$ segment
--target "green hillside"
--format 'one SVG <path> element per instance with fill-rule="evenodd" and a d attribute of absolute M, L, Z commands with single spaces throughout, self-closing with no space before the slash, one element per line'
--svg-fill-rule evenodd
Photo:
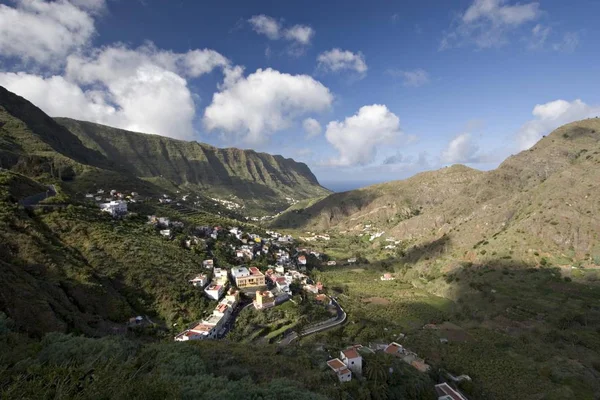
<path fill-rule="evenodd" d="M 305 164 L 280 156 L 233 148 L 222 149 L 196 142 L 188 142 L 159 136 L 126 131 L 92 123 L 57 117 L 57 122 L 66 127 L 82 141 L 87 148 L 96 151 L 115 163 L 119 168 L 143 179 L 149 179 L 160 178 L 178 187 L 238 201 L 251 209 L 264 209 L 279 210 L 290 204 L 290 199 L 299 200 L 327 194 L 328 190 L 320 186 L 316 178 Z"/>

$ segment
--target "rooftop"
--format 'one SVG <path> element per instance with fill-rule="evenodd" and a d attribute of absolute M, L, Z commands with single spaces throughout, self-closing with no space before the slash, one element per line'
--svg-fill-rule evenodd
<path fill-rule="evenodd" d="M 466 397 L 451 387 L 446 383 L 442 383 L 442 384 L 435 385 L 435 389 L 439 397 L 440 396 L 449 396 L 451 399 L 456 400 L 467 400 Z"/>
<path fill-rule="evenodd" d="M 257 276 L 261 276 L 263 275 L 261 271 L 258 268 L 254 267 L 250 267 L 249 270 L 251 275 Z"/>
<path fill-rule="evenodd" d="M 385 348 L 384 352 L 390 354 L 394 355 L 398 353 L 402 348 L 403 347 L 395 343 L 391 343 Z"/>
<path fill-rule="evenodd" d="M 245 267 L 232 267 L 231 269 L 231 273 L 234 278 L 243 277 L 250 275 L 250 271 Z"/>
<path fill-rule="evenodd" d="M 205 289 L 210 291 L 215 290 L 219 291 L 222 287 L 222 285 L 212 284 Z"/>
<path fill-rule="evenodd" d="M 337 358 L 327 361 L 328 366 L 334 370 L 338 370 L 346 367 L 345 365 L 340 359 Z"/>
<path fill-rule="evenodd" d="M 208 333 L 213 329 L 214 325 L 203 323 L 199 323 L 199 324 L 192 328 L 191 331 L 193 331 L 197 333 Z"/>
<path fill-rule="evenodd" d="M 342 350 L 342 352 L 346 358 L 351 359 L 360 357 L 355 348 L 352 348 L 348 349 Z"/>

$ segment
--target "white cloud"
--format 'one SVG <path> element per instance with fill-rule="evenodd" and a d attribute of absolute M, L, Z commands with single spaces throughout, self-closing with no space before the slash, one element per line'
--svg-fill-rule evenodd
<path fill-rule="evenodd" d="M 277 40 L 282 38 L 295 43 L 300 46 L 305 46 L 309 44 L 315 33 L 312 27 L 305 25 L 295 25 L 288 28 L 283 27 L 283 23 L 269 16 L 262 14 L 252 16 L 248 21 L 256 33 L 264 35 L 271 40 Z M 297 51 L 300 50 L 296 48 L 293 50 Z"/>
<path fill-rule="evenodd" d="M 64 76 L 43 77 L 22 72 L 0 74 L 0 81 L 10 90 L 28 99 L 52 116 L 66 116 L 110 125 L 128 130 L 159 134 L 180 139 L 191 139 L 195 135 L 193 124 L 196 114 L 193 93 L 189 90 L 186 78 L 194 78 L 210 72 L 216 68 L 229 66 L 229 60 L 213 50 L 193 50 L 186 53 L 175 53 L 158 49 L 151 43 L 136 49 L 130 49 L 122 45 L 94 50 L 89 55 L 73 54 L 68 57 Z"/>
<path fill-rule="evenodd" d="M 192 124 L 195 114 L 195 107 L 192 96 L 186 85 L 186 81 L 174 73 L 152 66 L 139 67 L 134 76 L 111 84 L 110 90 L 85 90 L 61 76 L 54 76 L 47 78 L 25 73 L 0 73 L 0 85 L 26 98 L 52 116 L 63 116 L 97 122 L 129 130 L 156 134 L 183 139 L 192 139 L 194 132 Z"/>
<path fill-rule="evenodd" d="M 538 2 L 507 4 L 508 0 L 474 0 L 467 10 L 456 20 L 450 30 L 445 32 L 440 45 L 440 50 L 468 44 L 472 44 L 479 48 L 487 48 L 500 46 L 508 42 L 508 34 L 512 31 L 526 23 L 534 21 L 539 18 L 541 12 Z"/>
<path fill-rule="evenodd" d="M 290 28 L 286 30 L 284 34 L 286 39 L 294 41 L 302 45 L 308 45 L 313 37 L 315 32 L 311 27 L 303 25 L 295 25 Z"/>
<path fill-rule="evenodd" d="M 561 41 L 553 45 L 553 49 L 557 51 L 568 52 L 572 52 L 578 47 L 579 43 L 579 37 L 578 33 L 573 32 L 565 33 Z"/>
<path fill-rule="evenodd" d="M 67 76 L 74 80 L 87 84 L 98 82 L 108 83 L 134 76 L 139 68 L 143 66 L 155 66 L 182 76 L 193 78 L 206 74 L 219 67 L 229 66 L 229 61 L 219 53 L 211 49 L 193 50 L 183 53 L 175 53 L 157 49 L 151 42 L 136 49 L 130 49 L 122 45 L 111 46 L 95 50 L 90 56 L 74 55 L 68 56 L 66 70 Z"/>
<path fill-rule="evenodd" d="M 448 164 L 461 163 L 475 163 L 481 161 L 478 155 L 479 147 L 474 141 L 470 133 L 461 133 L 451 140 L 446 149 L 442 152 L 441 159 L 442 163 Z"/>
<path fill-rule="evenodd" d="M 531 37 L 529 43 L 529 48 L 534 49 L 543 49 L 549 36 L 551 32 L 551 27 L 546 27 L 541 24 L 537 24 L 531 31 Z"/>
<path fill-rule="evenodd" d="M 426 71 L 422 69 L 408 70 L 402 70 L 392 69 L 387 71 L 391 75 L 395 77 L 399 77 L 403 79 L 403 85 L 409 87 L 419 87 L 428 84 L 430 81 L 429 75 Z"/>
<path fill-rule="evenodd" d="M 309 138 L 311 138 L 317 136 L 321 133 L 322 129 L 321 125 L 320 124 L 316 119 L 312 118 L 308 118 L 303 121 L 303 128 Z"/>
<path fill-rule="evenodd" d="M 262 14 L 260 15 L 256 15 L 251 17 L 248 21 L 251 25 L 254 31 L 258 33 L 266 36 L 272 40 L 276 40 L 280 38 L 280 33 L 281 27 L 279 22 L 273 18 Z"/>
<path fill-rule="evenodd" d="M 319 68 L 328 72 L 337 72 L 345 70 L 354 71 L 361 75 L 366 74 L 368 68 L 364 56 L 361 52 L 355 53 L 348 51 L 344 51 L 338 48 L 334 48 L 334 49 L 321 53 L 317 58 Z"/>
<path fill-rule="evenodd" d="M 591 106 L 578 99 L 571 102 L 563 100 L 557 100 L 535 106 L 532 113 L 535 118 L 525 123 L 518 132 L 517 137 L 520 150 L 525 150 L 532 146 L 545 135 L 557 128 L 565 124 L 578 120 L 600 116 L 600 105 Z"/>
<path fill-rule="evenodd" d="M 332 105 L 333 97 L 328 88 L 308 75 L 292 75 L 269 69 L 259 69 L 245 78 L 239 69 L 234 75 L 226 71 L 225 82 L 220 86 L 221 91 L 214 94 L 212 102 L 206 109 L 204 115 L 204 125 L 209 130 L 220 130 L 225 133 L 242 136 L 246 142 L 255 144 L 263 142 L 273 133 L 290 127 L 294 120 L 310 112 L 319 112 L 327 109 Z"/>
<path fill-rule="evenodd" d="M 15 57 L 27 63 L 32 62 L 43 64 L 47 67 L 56 67 L 72 52 L 88 45 L 95 32 L 93 14 L 104 8 L 104 1 L 93 0 L 61 1 L 48 2 L 40 0 L 17 0 L 14 7 L 0 5 L 0 54 L 5 57 Z"/>
<path fill-rule="evenodd" d="M 373 161 L 376 154 L 377 146 L 392 142 L 401 135 L 399 118 L 384 105 L 375 104 L 361 107 L 357 114 L 347 118 L 343 121 L 333 121 L 328 123 L 326 131 L 326 139 L 339 151 L 339 157 L 330 160 L 328 164 L 340 166 L 364 165 Z"/>

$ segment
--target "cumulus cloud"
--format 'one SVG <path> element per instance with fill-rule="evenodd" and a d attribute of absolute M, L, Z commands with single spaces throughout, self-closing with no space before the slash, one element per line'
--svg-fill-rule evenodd
<path fill-rule="evenodd" d="M 281 27 L 279 22 L 273 18 L 262 14 L 260 15 L 256 15 L 251 17 L 248 21 L 251 25 L 254 31 L 258 33 L 266 36 L 272 40 L 276 40 L 280 38 L 280 33 Z"/>
<path fill-rule="evenodd" d="M 321 133 L 322 129 L 321 125 L 320 124 L 316 119 L 312 118 L 308 118 L 303 121 L 303 128 L 309 138 L 311 138 L 317 136 Z"/>
<path fill-rule="evenodd" d="M 538 2 L 517 3 L 513 4 L 506 0 L 474 0 L 467 10 L 455 20 L 451 29 L 445 32 L 440 45 L 441 50 L 464 45 L 473 45 L 479 48 L 497 47 L 507 43 L 509 33 L 513 31 L 526 23 L 534 21 L 542 14 Z"/>
<path fill-rule="evenodd" d="M 470 133 L 461 133 L 452 139 L 446 148 L 442 153 L 441 158 L 442 163 L 448 164 L 461 163 L 476 163 L 481 161 L 481 157 L 478 155 L 479 147 L 474 141 Z"/>
<path fill-rule="evenodd" d="M 314 35 L 314 31 L 311 27 L 303 25 L 295 25 L 290 28 L 285 30 L 284 34 L 286 39 L 294 41 L 302 45 L 308 45 Z"/>
<path fill-rule="evenodd" d="M 295 25 L 287 28 L 283 26 L 283 22 L 279 21 L 272 17 L 262 14 L 252 16 L 248 21 L 254 31 L 265 36 L 271 40 L 285 39 L 301 46 L 305 46 L 309 44 L 315 33 L 312 27 L 305 25 Z"/>
<path fill-rule="evenodd" d="M 345 51 L 338 48 L 333 49 L 322 53 L 317 57 L 318 67 L 324 71 L 328 72 L 353 71 L 362 76 L 366 74 L 368 68 L 364 56 L 361 52 L 354 53 L 347 50 Z"/>
<path fill-rule="evenodd" d="M 386 72 L 392 76 L 404 79 L 403 80 L 403 85 L 407 87 L 419 87 L 428 84 L 430 81 L 429 74 L 424 69 L 406 70 L 391 69 Z"/>
<path fill-rule="evenodd" d="M 131 49 L 121 45 L 111 46 L 95 50 L 89 55 L 72 55 L 67 58 L 66 73 L 69 78 L 87 84 L 98 82 L 108 83 L 124 79 L 135 75 L 137 70 L 143 66 L 155 66 L 167 71 L 172 72 L 184 77 L 194 78 L 208 73 L 216 68 L 229 66 L 229 60 L 216 51 L 208 49 L 192 50 L 185 53 L 176 53 L 157 49 L 152 43 L 148 43 L 136 49 Z"/>
<path fill-rule="evenodd" d="M 338 166 L 365 165 L 373 161 L 376 155 L 377 147 L 382 144 L 391 143 L 402 134 L 400 128 L 400 119 L 384 105 L 375 104 L 361 107 L 355 115 L 348 117 L 343 121 L 333 121 L 328 123 L 325 136 L 339 153 L 338 157 L 330 160 L 328 164 Z"/>
<path fill-rule="evenodd" d="M 307 75 L 294 75 L 283 73 L 269 68 L 259 70 L 245 77 L 240 69 L 234 72 L 226 71 L 226 78 L 219 91 L 213 95 L 212 103 L 205 109 L 203 121 L 206 128 L 210 131 L 219 130 L 224 133 L 240 136 L 247 142 L 255 144 L 263 142 L 273 133 L 290 127 L 294 120 L 308 113 L 326 110 L 332 105 L 333 96 L 327 87 Z"/>
<path fill-rule="evenodd" d="M 147 65 L 137 69 L 134 74 L 125 79 L 112 82 L 108 88 L 84 90 L 79 86 L 61 76 L 54 76 L 47 78 L 25 73 L 0 73 L 0 85 L 28 99 L 49 114 L 55 116 L 63 116 L 92 121 L 134 131 L 159 134 L 182 139 L 191 139 L 194 134 L 192 124 L 195 114 L 194 102 L 185 80 L 176 74 L 152 65 Z"/>
<path fill-rule="evenodd" d="M 562 99 L 553 101 L 543 104 L 539 104 L 535 106 L 532 113 L 535 118 L 523 124 L 517 135 L 518 144 L 520 150 L 525 150 L 532 146 L 546 134 L 563 125 L 578 120 L 600 116 L 600 105 L 591 106 L 578 99 L 570 102 Z"/>
<path fill-rule="evenodd" d="M 43 64 L 47 67 L 56 67 L 72 52 L 88 45 L 95 32 L 93 14 L 104 8 L 104 1 L 84 0 L 46 2 L 41 0 L 17 0 L 14 7 L 0 4 L 0 53 L 5 57 L 12 57 L 20 59 L 26 63 L 33 62 Z"/>

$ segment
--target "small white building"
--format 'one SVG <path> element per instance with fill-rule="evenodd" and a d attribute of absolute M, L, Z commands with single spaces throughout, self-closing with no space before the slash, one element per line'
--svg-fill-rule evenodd
<path fill-rule="evenodd" d="M 192 285 L 196 287 L 203 288 L 208 284 L 208 278 L 206 274 L 200 274 L 195 277 L 189 281 Z"/>
<path fill-rule="evenodd" d="M 219 300 L 222 296 L 225 290 L 225 285 L 221 285 L 213 283 L 212 282 L 209 286 L 204 289 L 205 292 L 207 296 L 211 299 L 215 300 Z"/>
<path fill-rule="evenodd" d="M 169 238 L 171 237 L 171 230 L 169 229 L 162 229 L 164 230 L 160 230 L 159 233 L 163 236 Z"/>
<path fill-rule="evenodd" d="M 102 211 L 110 213 L 114 217 L 123 215 L 127 214 L 127 203 L 124 201 L 119 200 L 115 201 L 112 201 L 105 203 L 100 204 L 100 208 Z"/>
<path fill-rule="evenodd" d="M 335 372 L 340 382 L 347 382 L 351 381 L 352 373 L 347 367 L 339 358 L 337 358 L 327 361 L 327 365 Z"/>
<path fill-rule="evenodd" d="M 358 352 L 355 347 L 353 347 L 340 351 L 340 358 L 349 369 L 356 374 L 361 375 L 362 373 L 362 358 Z"/>
<path fill-rule="evenodd" d="M 214 261 L 213 259 L 203 260 L 203 267 L 207 269 L 213 269 L 214 267 Z"/>
<path fill-rule="evenodd" d="M 332 261 L 328 261 L 327 264 L 327 266 L 335 266 L 337 264 L 336 261 L 330 260 Z"/>

